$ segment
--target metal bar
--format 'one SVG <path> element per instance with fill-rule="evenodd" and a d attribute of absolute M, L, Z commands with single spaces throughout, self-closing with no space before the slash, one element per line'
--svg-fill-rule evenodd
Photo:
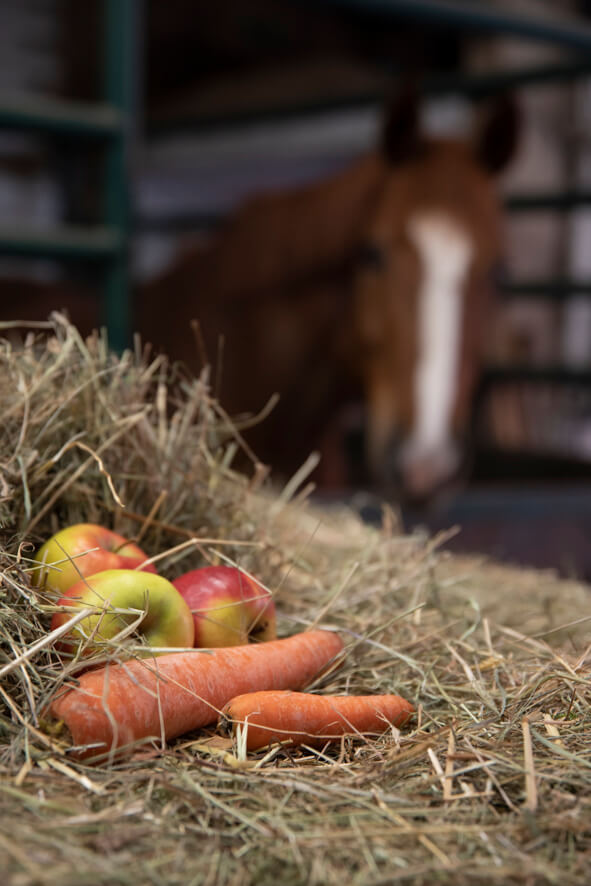
<path fill-rule="evenodd" d="M 561 301 L 575 295 L 591 296 L 591 281 L 576 281 L 565 279 L 543 280 L 532 280 L 519 282 L 500 279 L 495 282 L 496 288 L 507 297 L 523 297 L 544 298 Z"/>
<path fill-rule="evenodd" d="M 403 17 L 451 27 L 498 33 L 505 33 L 520 37 L 563 45 L 574 49 L 591 50 L 591 29 L 583 20 L 559 21 L 537 15 L 530 15 L 498 8 L 488 3 L 463 2 L 459 0 L 320 0 L 324 5 L 348 8 L 365 14 L 370 13 L 391 17 Z"/>
<path fill-rule="evenodd" d="M 167 233 L 209 231 L 221 226 L 228 215 L 222 212 L 188 212 L 154 216 L 134 216 L 133 229 L 141 233 Z M 591 205 L 591 192 L 566 192 L 562 193 L 516 194 L 505 197 L 504 206 L 507 212 L 550 211 L 569 211 L 577 208 Z"/>
<path fill-rule="evenodd" d="M 122 251 L 122 242 L 118 231 L 105 227 L 88 227 L 64 226 L 47 232 L 13 228 L 0 227 L 0 254 L 21 257 L 60 259 L 76 261 L 84 260 L 101 261 L 114 261 Z"/>
<path fill-rule="evenodd" d="M 558 365 L 554 366 L 523 366 L 510 365 L 506 366 L 490 366 L 485 368 L 480 386 L 484 388 L 494 385 L 522 382 L 538 384 L 554 384 L 568 386 L 586 387 L 591 385 L 591 370 L 576 369 Z"/>
<path fill-rule="evenodd" d="M 591 55 L 576 56 L 572 61 L 522 68 L 516 68 L 479 73 L 438 73 L 425 76 L 422 87 L 426 95 L 464 94 L 474 98 L 482 97 L 524 86 L 531 86 L 568 81 L 587 75 L 591 70 Z"/>
<path fill-rule="evenodd" d="M 134 230 L 143 233 L 150 232 L 165 233 L 201 231 L 209 231 L 221 226 L 228 215 L 222 212 L 192 212 L 188 211 L 183 213 L 153 216 L 135 215 L 133 222 Z M 538 193 L 509 195 L 504 200 L 504 208 L 510 212 L 522 212 L 546 210 L 551 211 L 569 211 L 577 208 L 591 205 L 591 192 L 581 192 L 570 191 L 559 193 Z M 536 287 L 545 284 L 518 284 L 504 283 L 509 290 L 518 289 L 523 285 L 532 290 Z M 587 289 L 586 284 L 581 284 Z"/>
<path fill-rule="evenodd" d="M 504 201 L 505 209 L 511 212 L 520 212 L 545 210 L 568 211 L 575 208 L 591 204 L 591 191 L 568 191 L 560 193 L 544 193 L 516 194 L 507 196 Z"/>
<path fill-rule="evenodd" d="M 131 343 L 131 308 L 129 270 L 129 233 L 130 221 L 127 160 L 127 137 L 129 125 L 129 114 L 132 103 L 132 61 L 133 31 L 135 20 L 135 0 L 104 0 L 104 32 L 103 43 L 104 89 L 106 100 L 118 109 L 124 122 L 117 135 L 107 146 L 105 166 L 105 185 L 104 218 L 107 225 L 116 229 L 123 247 L 105 270 L 103 307 L 103 318 L 108 330 L 110 346 L 121 351 Z"/>
<path fill-rule="evenodd" d="M 174 233 L 210 231 L 220 227 L 229 216 L 226 212 L 202 212 L 196 211 L 176 214 L 143 216 L 139 215 L 134 216 L 133 223 L 134 231 L 138 233 Z"/>
<path fill-rule="evenodd" d="M 108 104 L 96 104 L 92 105 L 49 98 L 40 99 L 29 96 L 0 95 L 0 129 L 14 129 L 54 134 L 97 139 L 108 139 L 117 136 L 121 129 L 122 119 L 118 109 Z"/>
<path fill-rule="evenodd" d="M 184 114 L 162 120 L 146 120 L 146 137 L 152 140 L 169 136 L 177 131 L 190 132 L 201 134 L 249 127 L 253 125 L 273 123 L 281 123 L 301 118 L 341 111 L 365 110 L 369 107 L 379 106 L 384 102 L 385 94 L 377 91 L 369 91 L 353 95 L 337 96 L 329 95 L 288 105 L 281 103 L 252 110 L 248 109 L 240 109 L 230 113 L 210 114 Z"/>
<path fill-rule="evenodd" d="M 289 120 L 341 111 L 361 111 L 382 106 L 392 91 L 375 89 L 356 92 L 349 95 L 318 94 L 314 99 L 296 102 L 290 105 L 283 103 L 250 110 L 241 109 L 231 113 L 191 115 L 181 115 L 163 120 L 147 120 L 146 136 L 151 139 L 165 137 L 179 130 L 203 133 L 240 128 L 252 125 L 283 122 Z M 421 81 L 421 90 L 425 96 L 437 96 L 460 93 L 475 98 L 487 96 L 513 88 L 574 79 L 591 73 L 591 55 L 572 62 L 516 69 L 483 74 L 446 74 L 428 75 Z"/>
<path fill-rule="evenodd" d="M 221 226 L 227 217 L 224 212 L 204 211 L 185 212 L 145 216 L 136 214 L 133 220 L 134 230 L 143 233 L 150 232 L 165 233 L 203 231 L 208 231 Z M 509 195 L 504 200 L 504 208 L 510 212 L 522 212 L 546 210 L 553 211 L 569 211 L 577 208 L 591 205 L 591 191 L 568 191 L 566 192 L 528 193 Z M 524 284 L 529 288 L 540 284 Z M 506 283 L 507 287 L 522 285 Z"/>

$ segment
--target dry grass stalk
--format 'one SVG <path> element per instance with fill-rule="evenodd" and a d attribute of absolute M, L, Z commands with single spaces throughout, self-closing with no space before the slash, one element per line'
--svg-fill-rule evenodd
<path fill-rule="evenodd" d="M 367 528 L 349 511 L 320 512 L 300 498 L 295 481 L 278 494 L 266 485 L 266 469 L 254 462 L 250 476 L 235 474 L 230 462 L 241 437 L 210 394 L 207 376 L 191 380 L 159 358 L 146 365 L 137 350 L 116 360 L 97 336 L 86 343 L 61 317 L 53 317 L 46 343 L 30 334 L 23 348 L 0 344 L 1 447 L 0 452 L 0 871 L 9 886 L 104 884 L 321 884 L 438 883 L 579 884 L 591 881 L 591 707 L 589 626 L 591 599 L 587 587 L 552 576 L 444 554 L 441 539 L 402 535 L 394 514 L 386 509 L 382 530 Z M 32 549 L 58 527 L 81 520 L 104 523 L 140 541 L 168 576 L 207 562 L 238 562 L 275 593 L 282 635 L 313 625 L 338 627 L 349 646 L 346 664 L 323 679 L 317 688 L 336 692 L 397 692 L 418 703 L 418 716 L 411 729 L 389 731 L 376 740 L 348 739 L 321 749 L 273 749 L 248 757 L 212 731 L 185 736 L 165 748 L 141 747 L 130 759 L 90 768 L 70 757 L 67 740 L 42 719 L 48 698 L 73 673 L 74 665 L 63 667 L 46 635 L 55 598 L 31 590 L 28 578 Z"/>

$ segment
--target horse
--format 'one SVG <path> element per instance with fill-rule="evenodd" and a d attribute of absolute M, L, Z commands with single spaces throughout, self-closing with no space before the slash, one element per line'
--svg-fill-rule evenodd
<path fill-rule="evenodd" d="M 315 447 L 323 454 L 318 481 L 340 485 L 346 480 L 342 450 L 335 442 L 348 403 L 362 402 L 365 416 L 365 458 L 369 475 L 380 488 L 413 499 L 427 498 L 457 477 L 465 463 L 474 391 L 485 354 L 490 298 L 490 273 L 500 251 L 502 213 L 495 178 L 508 162 L 516 144 L 518 121 L 515 105 L 507 98 L 496 102 L 476 135 L 465 140 L 428 137 L 421 131 L 417 99 L 409 93 L 395 100 L 385 118 L 378 147 L 332 177 L 298 189 L 251 198 L 208 243 L 189 247 L 157 278 L 139 286 L 135 291 L 134 325 L 145 341 L 197 371 L 203 358 L 213 365 L 213 387 L 226 411 L 235 416 L 257 414 L 277 391 L 280 400 L 269 416 L 244 433 L 260 460 L 272 466 L 276 476 L 292 474 Z M 74 322 L 79 309 L 70 297 L 69 308 Z M 199 319 L 199 348 L 192 319 Z"/>
<path fill-rule="evenodd" d="M 429 497 L 463 470 L 475 388 L 485 354 L 490 311 L 491 271 L 500 252 L 502 214 L 495 178 L 508 162 L 516 145 L 518 122 L 515 104 L 508 98 L 499 99 L 474 138 L 462 140 L 428 138 L 420 131 L 418 102 L 407 94 L 394 102 L 384 122 L 379 148 L 327 180 L 290 191 L 257 196 L 244 205 L 209 245 L 190 248 L 167 272 L 141 289 L 137 312 L 143 337 L 194 366 L 197 352 L 188 319 L 198 317 L 210 361 L 219 353 L 218 333 L 224 335 L 217 384 L 221 401 L 231 413 L 256 413 L 276 391 L 281 397 L 273 413 L 249 433 L 256 453 L 283 474 L 296 469 L 309 450 L 317 447 L 326 454 L 319 481 L 343 483 L 342 451 L 334 445 L 334 428 L 347 403 L 360 398 L 365 412 L 365 456 L 370 476 L 380 487 L 414 499 Z"/>

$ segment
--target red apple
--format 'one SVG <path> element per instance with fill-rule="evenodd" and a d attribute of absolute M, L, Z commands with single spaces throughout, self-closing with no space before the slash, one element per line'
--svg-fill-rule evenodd
<path fill-rule="evenodd" d="M 39 549 L 34 558 L 41 566 L 35 569 L 32 576 L 34 585 L 38 587 L 53 589 L 63 594 L 82 577 L 89 576 L 108 569 L 141 569 L 147 572 L 157 573 L 155 567 L 151 564 L 141 565 L 148 559 L 148 555 L 135 544 L 113 531 L 95 524 L 81 523 L 62 529 L 53 536 Z"/>
<path fill-rule="evenodd" d="M 195 646 L 207 648 L 240 645 L 246 644 L 250 639 L 258 642 L 276 639 L 276 619 L 274 602 L 269 592 L 238 568 L 226 566 L 197 568 L 172 581 L 187 603 L 193 614 L 195 630 Z"/>
<path fill-rule="evenodd" d="M 113 638 L 138 618 L 138 612 L 123 612 L 114 610 L 144 610 L 144 615 L 136 630 L 144 636 L 149 646 L 160 647 L 192 647 L 194 643 L 194 629 L 192 613 L 181 595 L 169 581 L 161 576 L 138 570 L 117 569 L 103 571 L 83 579 L 74 584 L 60 600 L 58 604 L 73 610 L 53 613 L 51 630 L 58 628 L 70 619 L 76 609 L 92 608 L 96 610 L 72 628 L 61 648 L 70 649 L 85 642 L 85 653 L 90 652 L 102 641 Z"/>

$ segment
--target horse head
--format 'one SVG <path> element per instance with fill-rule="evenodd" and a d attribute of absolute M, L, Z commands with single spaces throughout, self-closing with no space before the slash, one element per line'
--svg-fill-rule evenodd
<path fill-rule="evenodd" d="M 365 221 L 354 281 L 354 321 L 359 369 L 366 399 L 366 446 L 369 466 L 382 487 L 394 485 L 411 498 L 426 498 L 457 475 L 463 465 L 475 383 L 478 379 L 487 333 L 487 296 L 492 268 L 500 251 L 501 205 L 494 178 L 510 159 L 517 139 L 517 113 L 509 98 L 498 101 L 477 136 L 465 141 L 428 138 L 420 132 L 416 102 L 407 97 L 393 107 L 383 131 L 381 184 L 377 201 Z"/>

